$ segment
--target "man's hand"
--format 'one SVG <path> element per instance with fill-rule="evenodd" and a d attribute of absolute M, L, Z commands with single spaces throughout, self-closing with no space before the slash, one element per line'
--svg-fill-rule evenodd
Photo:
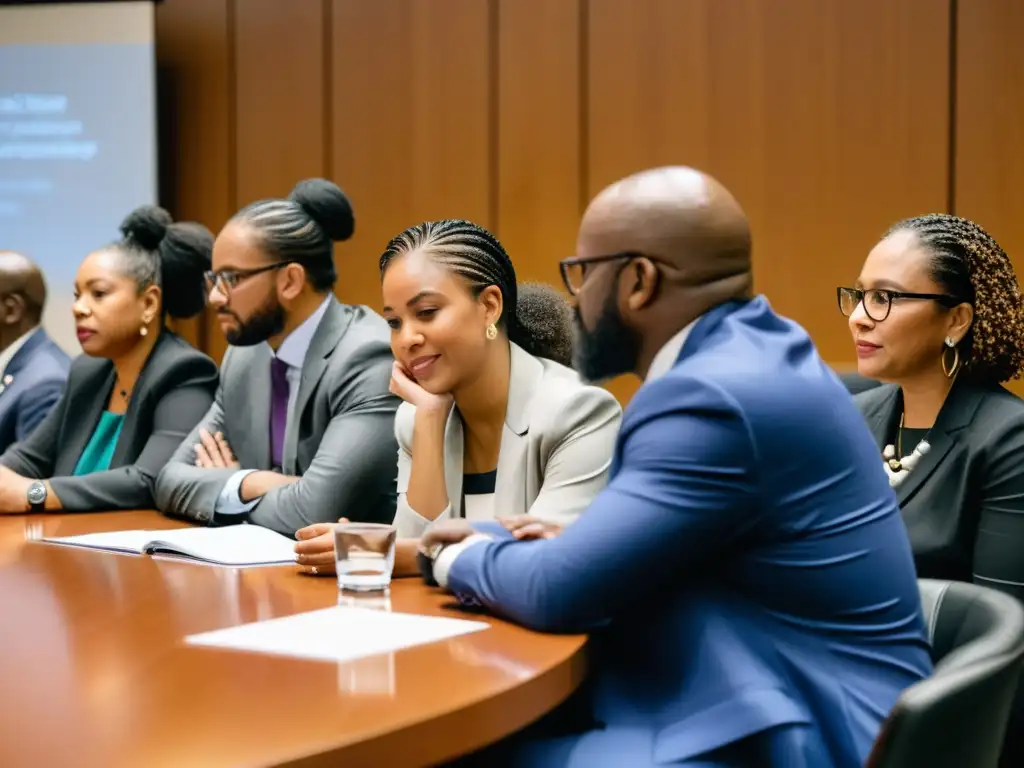
<path fill-rule="evenodd" d="M 419 547 L 421 551 L 428 552 L 437 545 L 449 545 L 457 543 L 474 534 L 475 531 L 470 523 L 464 519 L 455 519 L 437 522 L 431 525 L 421 537 Z"/>
<path fill-rule="evenodd" d="M 544 522 L 528 515 L 522 515 L 511 517 L 499 518 L 498 522 L 513 534 L 515 538 L 521 540 L 550 539 L 560 535 L 563 527 L 557 524 Z"/>
<path fill-rule="evenodd" d="M 335 573 L 336 568 L 334 552 L 334 524 L 318 523 L 299 529 L 296 533 L 297 542 L 295 549 L 298 556 L 297 561 L 303 573 L 311 575 L 330 575 Z M 346 518 L 340 518 L 338 523 L 348 523 Z"/>
<path fill-rule="evenodd" d="M 0 514 L 23 514 L 30 511 L 27 496 L 28 488 L 33 481 L 23 477 L 8 468 L 0 466 Z"/>
<path fill-rule="evenodd" d="M 202 468 L 213 468 L 240 469 L 241 465 L 234 456 L 232 450 L 221 432 L 218 432 L 214 435 L 202 428 L 199 433 L 201 442 L 195 446 L 196 466 Z"/>

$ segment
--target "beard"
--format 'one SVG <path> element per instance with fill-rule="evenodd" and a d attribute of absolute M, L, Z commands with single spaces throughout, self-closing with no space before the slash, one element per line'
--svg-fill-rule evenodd
<path fill-rule="evenodd" d="M 273 296 L 244 322 L 238 316 L 234 315 L 239 324 L 237 328 L 226 333 L 226 339 L 231 346 L 245 347 L 252 346 L 266 341 L 271 337 L 282 332 L 285 326 L 285 312 L 277 298 Z"/>
<path fill-rule="evenodd" d="M 624 323 L 613 296 L 609 296 L 605 302 L 594 328 L 590 331 L 584 327 L 578 304 L 575 309 L 574 333 L 575 337 L 574 354 L 574 366 L 579 374 L 588 382 L 598 382 L 636 370 L 640 352 L 640 338 L 638 333 Z"/>

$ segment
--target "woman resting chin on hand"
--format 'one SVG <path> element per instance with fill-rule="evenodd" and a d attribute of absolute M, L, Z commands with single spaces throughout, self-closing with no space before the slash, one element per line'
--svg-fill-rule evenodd
<path fill-rule="evenodd" d="M 549 286 L 518 284 L 511 260 L 498 240 L 487 230 L 464 220 L 446 220 L 415 225 L 392 240 L 380 259 L 384 316 L 390 327 L 394 361 L 390 390 L 404 400 L 395 417 L 398 458 L 395 576 L 417 575 L 416 553 L 421 536 L 438 520 L 470 523 L 528 516 L 542 525 L 527 527 L 518 539 L 573 523 L 605 485 L 621 416 L 619 404 L 607 390 L 585 384 L 572 368 L 572 310 L 563 297 Z M 334 572 L 330 527 L 310 526 L 298 532 L 299 564 L 308 572 Z"/>

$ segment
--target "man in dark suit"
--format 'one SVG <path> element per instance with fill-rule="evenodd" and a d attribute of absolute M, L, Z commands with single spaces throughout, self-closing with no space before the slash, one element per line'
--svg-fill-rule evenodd
<path fill-rule="evenodd" d="M 40 326 L 46 295 L 45 281 L 37 265 L 23 255 L 12 252 L 0 252 L 0 455 L 13 443 L 26 439 L 61 397 L 68 374 L 71 359 L 49 337 Z"/>
<path fill-rule="evenodd" d="M 332 183 L 320 181 L 301 184 L 290 199 L 261 201 L 240 211 L 216 237 L 208 299 L 215 308 L 231 346 L 221 365 L 220 386 L 213 406 L 158 477 L 154 496 L 161 511 L 208 524 L 256 523 L 288 535 L 312 523 L 336 521 L 340 516 L 359 522 L 392 522 L 396 507 L 397 443 L 394 436 L 394 417 L 400 400 L 389 392 L 391 372 L 390 330 L 382 317 L 366 307 L 340 304 L 332 294 L 336 276 L 331 239 L 345 239 L 352 233 L 352 215 L 346 199 Z"/>
<path fill-rule="evenodd" d="M 601 193 L 584 214 L 575 257 L 561 263 L 567 289 L 578 296 L 578 370 L 593 380 L 631 371 L 646 381 L 625 412 L 607 486 L 561 535 L 525 542 L 498 526 L 439 525 L 423 537 L 427 573 L 458 597 L 541 631 L 591 632 L 592 685 L 585 703 L 588 722 L 573 732 L 521 740 L 507 746 L 517 764 L 536 766 L 672 766 L 797 768 L 862 766 L 882 721 L 902 690 L 932 671 L 911 553 L 894 497 L 878 465 L 877 450 L 860 414 L 803 329 L 773 312 L 765 298 L 751 296 L 750 235 L 746 217 L 734 198 L 712 178 L 688 168 L 664 168 L 629 177 Z"/>

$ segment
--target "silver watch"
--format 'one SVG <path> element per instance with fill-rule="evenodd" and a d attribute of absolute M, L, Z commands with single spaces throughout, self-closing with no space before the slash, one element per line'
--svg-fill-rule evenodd
<path fill-rule="evenodd" d="M 30 484 L 27 490 L 27 500 L 30 506 L 30 510 L 34 512 L 42 512 L 45 508 L 45 503 L 47 496 L 47 491 L 46 486 L 43 482 L 35 481 Z"/>

